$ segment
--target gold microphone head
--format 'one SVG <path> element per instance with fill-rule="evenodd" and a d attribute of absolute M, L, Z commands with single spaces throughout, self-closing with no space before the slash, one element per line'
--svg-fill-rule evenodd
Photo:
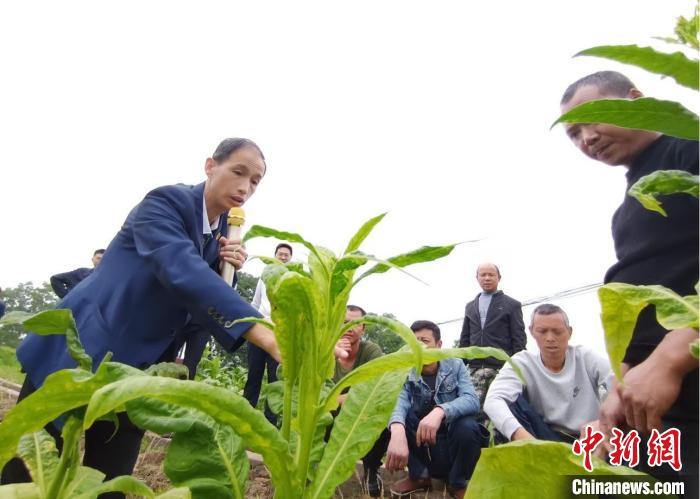
<path fill-rule="evenodd" d="M 227 222 L 229 226 L 242 226 L 245 222 L 245 212 L 242 208 L 238 207 L 233 207 L 229 210 L 228 215 Z"/>

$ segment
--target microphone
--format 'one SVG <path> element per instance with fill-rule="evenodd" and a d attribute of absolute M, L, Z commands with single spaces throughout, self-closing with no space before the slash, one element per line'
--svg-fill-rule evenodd
<path fill-rule="evenodd" d="M 245 213 L 243 209 L 239 207 L 232 207 L 229 211 L 227 220 L 228 228 L 228 232 L 227 239 L 241 239 L 242 232 L 241 227 L 245 221 Z M 231 286 L 233 282 L 235 272 L 235 268 L 231 263 L 224 261 L 221 276 L 228 285 Z"/>

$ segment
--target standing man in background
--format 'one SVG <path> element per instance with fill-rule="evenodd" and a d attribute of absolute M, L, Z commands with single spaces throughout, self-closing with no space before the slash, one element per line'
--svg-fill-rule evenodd
<path fill-rule="evenodd" d="M 79 268 L 69 272 L 57 274 L 50 277 L 50 283 L 52 288 L 59 298 L 62 298 L 80 282 L 93 272 L 93 271 L 100 263 L 105 252 L 105 249 L 97 249 L 93 254 L 92 260 L 93 268 Z"/>
<path fill-rule="evenodd" d="M 477 267 L 476 278 L 482 290 L 475 299 L 466 305 L 459 347 L 475 346 L 500 348 L 511 356 L 526 348 L 526 338 L 521 303 L 498 290 L 501 274 L 499 269 L 494 263 L 482 263 Z M 482 422 L 484 418 L 483 405 L 489 386 L 504 363 L 492 356 L 482 359 L 474 359 L 469 362 L 471 379 L 476 393 L 479 399 L 481 411 L 479 417 Z"/>
<path fill-rule="evenodd" d="M 244 396 L 254 408 L 257 405 L 265 370 L 267 366 L 268 384 L 277 381 L 276 371 L 279 364 L 271 355 L 261 348 L 249 343 L 248 348 L 248 377 L 244 389 Z M 271 315 L 271 306 L 267 296 L 265 283 L 259 278 L 251 305 L 262 314 L 265 318 L 269 319 Z M 285 264 L 290 261 L 293 253 L 292 247 L 286 243 L 279 243 L 276 248 L 274 255 L 276 259 Z M 276 419 L 266 406 L 265 413 L 268 420 L 274 423 Z"/>

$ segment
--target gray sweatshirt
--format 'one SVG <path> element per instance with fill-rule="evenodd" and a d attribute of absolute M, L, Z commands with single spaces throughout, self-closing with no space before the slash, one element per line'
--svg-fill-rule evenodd
<path fill-rule="evenodd" d="M 495 426 L 509 440 L 513 433 L 522 426 L 510 411 L 508 404 L 514 402 L 522 392 L 534 410 L 555 430 L 562 430 L 578 436 L 582 424 L 598 419 L 600 404 L 612 379 L 611 369 L 607 359 L 585 347 L 568 345 L 564 367 L 560 372 L 554 373 L 545 367 L 538 352 L 521 351 L 513 356 L 513 360 L 520 366 L 526 381 L 525 387 L 509 364 L 505 364 L 490 386 L 484 405 L 484 410 Z"/>

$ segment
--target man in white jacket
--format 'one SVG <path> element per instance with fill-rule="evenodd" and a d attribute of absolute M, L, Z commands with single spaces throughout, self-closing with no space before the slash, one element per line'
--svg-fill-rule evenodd
<path fill-rule="evenodd" d="M 533 312 L 529 329 L 538 346 L 539 352 L 522 351 L 513 356 L 513 360 L 520 366 L 526 382 L 525 387 L 509 364 L 504 365 L 490 387 L 483 407 L 496 428 L 507 440 L 538 439 L 570 442 L 579 438 L 581 429 L 587 424 L 596 424 L 600 405 L 611 380 L 611 369 L 607 359 L 582 345 L 570 346 L 569 341 L 573 331 L 564 309 L 552 304 L 541 304 Z"/>
<path fill-rule="evenodd" d="M 248 376 L 244 390 L 244 396 L 254 408 L 257 405 L 266 366 L 268 375 L 268 384 L 277 380 L 276 373 L 278 362 L 263 350 L 250 343 L 248 345 Z M 261 278 L 259 279 L 256 288 L 253 299 L 251 303 L 252 307 L 259 311 L 264 317 L 269 319 L 271 314 L 271 306 L 267 296 L 265 285 Z M 290 245 L 286 243 L 281 243 L 276 246 L 274 257 L 282 263 L 286 263 L 290 261 L 293 253 Z M 266 416 L 270 421 L 274 421 L 275 417 L 270 411 L 266 409 Z"/>

